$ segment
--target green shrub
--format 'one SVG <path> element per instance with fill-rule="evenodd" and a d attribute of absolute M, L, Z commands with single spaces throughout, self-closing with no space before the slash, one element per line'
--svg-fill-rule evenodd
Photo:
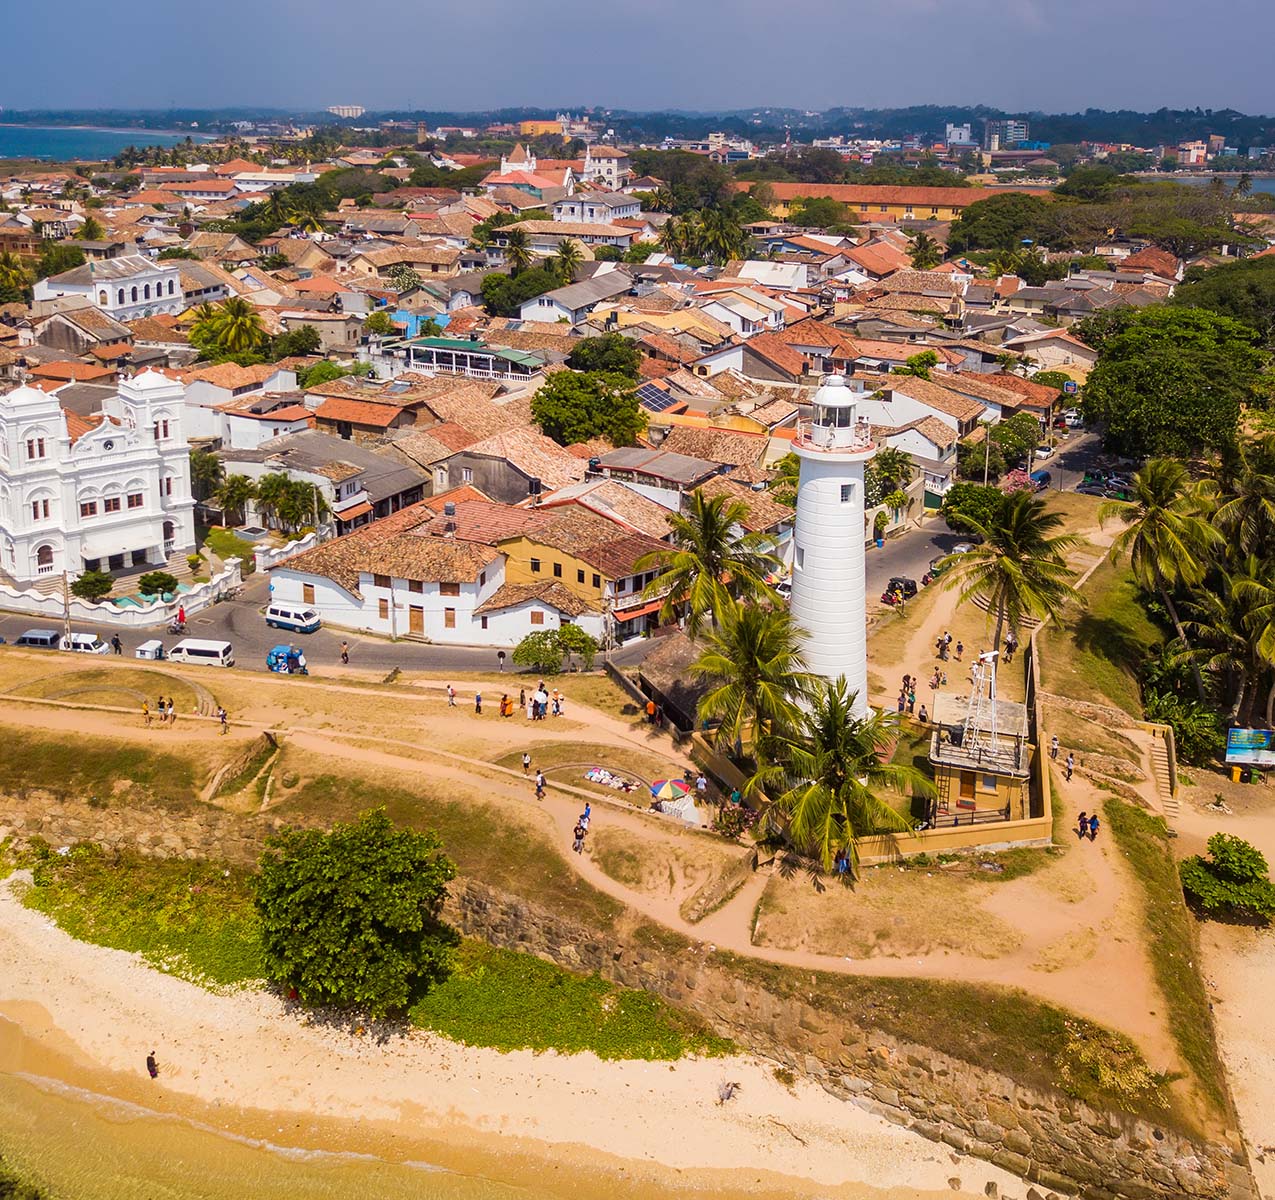
<path fill-rule="evenodd" d="M 1275 912 L 1275 885 L 1270 881 L 1267 859 L 1257 848 L 1240 838 L 1218 832 L 1207 841 L 1208 856 L 1192 856 L 1181 863 L 1180 874 L 1184 890 L 1197 908 L 1210 915 L 1230 915 L 1268 920 Z"/>
<path fill-rule="evenodd" d="M 156 595 L 171 594 L 176 592 L 178 585 L 176 577 L 166 571 L 151 571 L 143 574 L 139 579 L 137 585 L 140 592 L 146 595 Z"/>
<path fill-rule="evenodd" d="M 1148 692 L 1143 700 L 1146 719 L 1173 727 L 1177 756 L 1182 760 L 1193 765 L 1202 765 L 1218 758 L 1224 750 L 1225 740 L 1216 712 L 1197 700 L 1186 700 L 1172 693 Z"/>

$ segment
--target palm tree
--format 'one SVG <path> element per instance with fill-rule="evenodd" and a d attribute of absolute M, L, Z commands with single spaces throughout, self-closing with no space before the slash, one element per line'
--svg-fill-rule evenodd
<path fill-rule="evenodd" d="M 265 338 L 261 317 L 253 305 L 240 297 L 231 296 L 216 306 L 200 305 L 191 333 L 196 340 L 212 346 L 222 353 L 233 355 L 250 353 L 261 345 Z"/>
<path fill-rule="evenodd" d="M 256 491 L 257 509 L 263 518 L 281 520 L 281 509 L 286 505 L 290 481 L 287 476 L 277 472 L 273 472 L 264 476 L 258 481 Z"/>
<path fill-rule="evenodd" d="M 1000 647 L 1006 624 L 1017 634 L 1025 617 L 1057 616 L 1079 596 L 1071 582 L 1074 574 L 1063 555 L 1081 543 L 1075 535 L 1053 533 L 1062 523 L 1062 515 L 1046 511 L 1044 502 L 1026 490 L 1006 496 L 993 518 L 984 525 L 969 519 L 968 524 L 983 541 L 970 551 L 949 558 L 952 568 L 947 586 L 961 586 L 960 601 L 982 596 L 996 619 L 994 647 Z"/>
<path fill-rule="evenodd" d="M 1205 574 L 1208 550 L 1222 542 L 1220 533 L 1202 516 L 1207 497 L 1202 488 L 1192 483 L 1185 467 L 1175 460 L 1153 458 L 1133 478 L 1133 498 L 1130 502 L 1108 501 L 1098 508 L 1101 523 L 1114 518 L 1126 525 L 1112 545 L 1113 558 L 1128 554 L 1132 571 L 1144 588 L 1158 592 L 1184 648 L 1190 645 L 1172 594 L 1174 588 L 1199 583 Z M 1197 662 L 1191 662 L 1200 699 L 1204 701 L 1204 686 Z M 1238 508 L 1231 511 L 1237 528 L 1244 524 Z"/>
<path fill-rule="evenodd" d="M 228 524 L 242 524 L 246 507 L 257 495 L 257 489 L 252 480 L 245 476 L 234 474 L 226 477 L 217 489 L 215 496 L 218 505 L 226 515 Z M 232 520 L 232 514 L 239 520 Z"/>
<path fill-rule="evenodd" d="M 197 498 L 202 499 L 207 497 L 217 490 L 225 476 L 224 464 L 215 454 L 200 450 L 193 450 L 190 455 L 190 472 Z"/>
<path fill-rule="evenodd" d="M 674 194 L 666 187 L 661 187 L 651 194 L 651 204 L 656 211 L 671 213 L 675 203 Z"/>
<path fill-rule="evenodd" d="M 673 217 L 663 225 L 658 234 L 658 240 L 661 247 L 666 253 L 676 258 L 684 257 L 686 248 L 684 240 L 683 221 L 679 218 Z"/>
<path fill-rule="evenodd" d="M 887 446 L 878 450 L 869 463 L 869 468 L 883 491 L 888 492 L 904 488 L 913 478 L 915 468 L 910 455 L 902 449 Z"/>
<path fill-rule="evenodd" d="M 748 505 L 723 495 L 709 498 L 699 489 L 691 494 L 687 512 L 668 515 L 674 541 L 668 548 L 649 552 L 636 563 L 637 572 L 658 568 L 661 573 L 648 585 L 647 594 L 666 593 L 660 618 L 672 621 L 679 605 L 688 606 L 687 630 L 695 637 L 706 613 L 710 613 L 714 627 L 727 597 L 758 599 L 767 594 L 766 576 L 782 565 L 772 550 L 773 542 L 766 534 L 747 531 Z"/>
<path fill-rule="evenodd" d="M 568 237 L 560 241 L 555 258 L 555 267 L 564 284 L 571 283 L 574 273 L 583 260 L 583 255 L 579 244 L 575 239 Z"/>
<path fill-rule="evenodd" d="M 1254 581 L 1249 573 L 1259 570 L 1256 560 L 1249 558 L 1233 573 L 1220 569 L 1215 586 L 1194 591 L 1188 605 L 1195 616 L 1185 624 L 1193 636 L 1193 644 L 1184 652 L 1198 674 L 1200 664 L 1213 674 L 1221 694 L 1229 692 L 1232 698 L 1228 716 L 1232 721 L 1238 716 L 1245 702 L 1253 675 L 1260 669 L 1258 648 L 1261 636 L 1260 627 L 1255 629 L 1254 614 L 1246 600 L 1252 597 L 1247 585 Z"/>
<path fill-rule="evenodd" d="M 840 854 L 847 856 L 851 878 L 858 876 L 858 840 L 879 832 L 905 832 L 911 830 L 911 820 L 881 797 L 890 792 L 903 797 L 934 794 L 934 785 L 915 766 L 889 763 L 883 757 L 898 739 L 901 717 L 891 712 L 871 713 L 865 718 L 854 717 L 855 697 L 843 676 L 835 682 L 822 681 L 801 721 L 780 731 L 774 744 L 778 765 L 762 765 L 749 786 L 765 786 L 776 793 L 763 812 L 760 829 L 763 834 L 783 834 L 796 849 L 817 859 L 826 871 Z"/>
<path fill-rule="evenodd" d="M 942 263 L 942 251 L 938 242 L 926 232 L 922 231 L 915 236 L 908 252 L 913 268 L 917 270 L 928 270 Z"/>
<path fill-rule="evenodd" d="M 727 601 L 719 615 L 719 625 L 707 639 L 699 659 L 690 667 L 692 674 L 711 685 L 698 704 L 700 720 L 719 721 L 715 739 L 721 745 L 747 744 L 759 764 L 771 762 L 774 742 L 779 733 L 799 725 L 801 717 L 800 699 L 814 686 L 814 678 L 806 670 L 800 647 L 800 634 L 786 609 Z"/>
<path fill-rule="evenodd" d="M 9 302 L 17 302 L 24 295 L 31 282 L 31 275 L 22 262 L 15 254 L 7 251 L 0 253 L 0 294 L 10 298 Z"/>
<path fill-rule="evenodd" d="M 1244 551 L 1269 556 L 1275 549 L 1275 434 L 1267 433 L 1242 445 L 1230 464 L 1225 483 L 1226 497 L 1217 509 L 1215 515 L 1216 525 Z"/>
<path fill-rule="evenodd" d="M 534 262 L 534 256 L 531 249 L 526 231 L 519 229 L 509 229 L 505 235 L 506 240 L 504 250 L 506 259 L 515 275 L 529 267 Z"/>

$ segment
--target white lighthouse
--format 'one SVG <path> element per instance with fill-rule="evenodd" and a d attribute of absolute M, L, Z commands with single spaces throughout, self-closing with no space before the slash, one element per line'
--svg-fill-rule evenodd
<path fill-rule="evenodd" d="M 831 681 L 844 675 L 855 696 L 855 714 L 862 717 L 867 711 L 866 602 L 864 466 L 875 450 L 867 423 L 857 418 L 856 396 L 841 375 L 828 376 L 815 394 L 813 419 L 800 425 L 793 447 L 800 460 L 794 537 L 791 611 L 795 624 L 804 631 L 804 655 L 809 670 Z"/>

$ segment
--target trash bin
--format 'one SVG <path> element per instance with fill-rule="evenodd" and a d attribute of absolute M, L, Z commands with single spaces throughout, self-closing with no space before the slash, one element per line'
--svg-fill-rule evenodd
<path fill-rule="evenodd" d="M 1232 782 L 1237 783 L 1241 781 L 1241 767 L 1234 765 L 1231 768 L 1231 778 Z"/>

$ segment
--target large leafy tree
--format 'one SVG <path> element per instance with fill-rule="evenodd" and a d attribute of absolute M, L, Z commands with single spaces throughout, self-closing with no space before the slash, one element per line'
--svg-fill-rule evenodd
<path fill-rule="evenodd" d="M 607 333 L 599 336 L 582 338 L 573 348 L 567 358 L 567 365 L 576 371 L 600 371 L 621 374 L 636 380 L 639 376 L 639 368 L 642 358 L 642 353 L 635 342 L 617 333 Z"/>
<path fill-rule="evenodd" d="M 759 763 L 773 762 L 779 735 L 801 725 L 801 698 L 810 694 L 816 682 L 807 670 L 800 647 L 800 633 L 787 610 L 758 604 L 729 602 L 718 615 L 718 625 L 707 637 L 700 658 L 690 667 L 693 675 L 709 684 L 697 707 L 700 719 L 718 722 L 716 738 L 719 745 L 746 747 Z"/>
<path fill-rule="evenodd" d="M 1184 646 L 1188 644 L 1186 631 L 1173 598 L 1177 587 L 1197 585 L 1203 579 L 1212 552 L 1223 541 L 1217 530 L 1206 518 L 1208 498 L 1203 488 L 1193 483 L 1184 465 L 1170 459 L 1153 459 L 1134 475 L 1131 501 L 1107 501 L 1099 508 L 1099 521 L 1117 520 L 1125 526 L 1111 547 L 1114 556 L 1128 555 L 1133 573 L 1143 587 L 1158 593 Z M 1193 664 L 1197 690 L 1204 699 L 1203 684 L 1198 667 Z"/>
<path fill-rule="evenodd" d="M 953 485 L 944 496 L 940 512 L 949 527 L 955 531 L 971 533 L 992 523 L 1004 502 L 1004 495 L 998 487 L 971 482 L 962 482 Z"/>
<path fill-rule="evenodd" d="M 530 414 L 546 435 L 562 445 L 584 442 L 602 436 L 616 446 L 631 445 L 646 423 L 645 413 L 636 396 L 633 379 L 616 373 L 561 371 L 553 373 L 532 398 Z"/>
<path fill-rule="evenodd" d="M 48 242 L 43 247 L 36 269 L 36 278 L 43 279 L 83 265 L 87 260 L 81 248 L 64 243 Z"/>
<path fill-rule="evenodd" d="M 1184 860 L 1179 867 L 1183 888 L 1190 900 L 1206 914 L 1253 917 L 1266 921 L 1275 915 L 1275 885 L 1270 880 L 1267 860 L 1260 850 L 1238 837 L 1217 832 L 1208 840 L 1208 856 L 1195 855 Z"/>
<path fill-rule="evenodd" d="M 1172 301 L 1174 305 L 1207 309 L 1220 315 L 1231 317 L 1254 329 L 1267 345 L 1275 343 L 1275 256 L 1262 256 L 1225 263 L 1206 270 L 1192 267 L 1183 283 L 1176 290 Z"/>
<path fill-rule="evenodd" d="M 435 833 L 396 828 L 383 810 L 366 813 L 356 823 L 336 826 L 330 831 L 292 829 L 269 838 L 262 856 L 256 903 L 261 920 L 262 946 L 270 979 L 293 989 L 306 1005 L 336 1005 L 356 1008 L 378 1016 L 404 1011 L 412 1001 L 449 973 L 457 935 L 440 919 L 449 883 L 457 873 Z"/>
<path fill-rule="evenodd" d="M 855 697 L 843 676 L 834 682 L 822 680 L 798 723 L 779 732 L 774 743 L 775 764 L 763 764 L 750 782 L 750 788 L 761 789 L 774 796 L 763 812 L 761 832 L 784 837 L 800 852 L 814 857 L 827 870 L 840 853 L 848 858 L 851 876 L 858 875 L 858 840 L 873 833 L 909 831 L 911 820 L 888 802 L 885 796 L 933 795 L 934 787 L 922 772 L 910 765 L 889 763 L 886 757 L 899 736 L 901 719 L 893 712 L 874 712 L 862 719 L 854 715 Z"/>
<path fill-rule="evenodd" d="M 981 597 L 996 620 L 993 646 L 1000 647 L 1006 626 L 1017 633 L 1025 617 L 1059 616 L 1066 606 L 1078 598 L 1072 582 L 1074 573 L 1065 561 L 1065 554 L 1080 543 L 1076 536 L 1056 532 L 1064 521 L 1060 513 L 1047 511 L 1044 502 L 1030 492 L 1022 491 L 1007 495 L 988 523 L 966 521 L 982 542 L 962 555 L 952 557 L 948 585 L 961 587 L 960 601 Z"/>
<path fill-rule="evenodd" d="M 643 556 L 636 565 L 637 571 L 657 570 L 661 573 L 647 586 L 650 594 L 665 594 L 662 618 L 670 621 L 683 605 L 687 612 L 687 628 L 694 637 L 707 615 L 715 623 L 732 598 L 745 598 L 752 603 L 767 596 L 766 575 L 781 567 L 769 536 L 746 530 L 747 506 L 742 500 L 733 500 L 724 495 L 709 497 L 698 489 L 689 496 L 686 511 L 668 516 L 673 539 L 672 545 Z"/>
<path fill-rule="evenodd" d="M 1156 454 L 1186 457 L 1234 445 L 1241 407 L 1262 399 L 1269 356 L 1258 346 L 1258 334 L 1240 322 L 1205 310 L 1161 306 L 1146 309 L 1122 322 L 1119 329 L 1104 336 L 1099 358 L 1086 383 L 1084 403 L 1088 417 L 1105 423 L 1108 448 L 1138 456 Z"/>
<path fill-rule="evenodd" d="M 993 249 L 1014 250 L 1021 246 L 1025 239 L 1040 241 L 1049 227 L 1049 202 L 1033 195 L 1014 193 L 1003 193 L 970 204 L 952 225 L 949 238 L 949 250 L 954 251 Z"/>
<path fill-rule="evenodd" d="M 20 259 L 9 251 L 0 252 L 0 303 L 22 303 L 26 300 L 32 280 L 31 274 Z"/>
<path fill-rule="evenodd" d="M 481 291 L 484 306 L 488 313 L 494 316 L 517 317 L 524 302 L 560 286 L 560 280 L 554 271 L 545 267 L 533 267 L 511 277 L 498 273 L 489 274 L 482 280 Z"/>

